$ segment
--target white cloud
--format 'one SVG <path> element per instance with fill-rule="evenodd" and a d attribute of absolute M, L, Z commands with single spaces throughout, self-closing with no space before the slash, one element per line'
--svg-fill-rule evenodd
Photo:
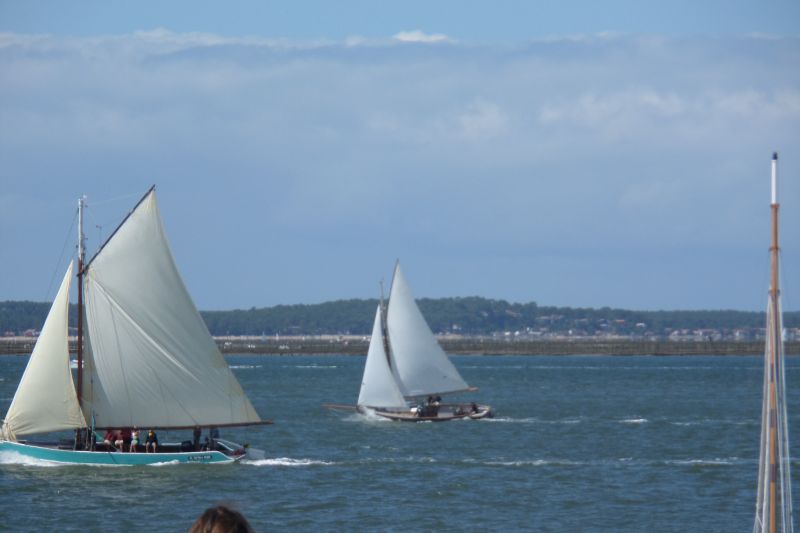
<path fill-rule="evenodd" d="M 460 126 L 461 135 L 465 138 L 472 141 L 478 141 L 492 139 L 502 134 L 508 129 L 509 123 L 509 119 L 499 106 L 493 103 L 482 101 L 478 101 L 467 106 L 466 110 L 458 116 L 458 122 Z"/>
<path fill-rule="evenodd" d="M 446 35 L 438 33 L 428 34 L 420 30 L 415 30 L 411 31 L 403 31 L 396 33 L 393 37 L 394 39 L 402 42 L 421 43 L 429 43 L 452 42 L 452 40 Z"/>

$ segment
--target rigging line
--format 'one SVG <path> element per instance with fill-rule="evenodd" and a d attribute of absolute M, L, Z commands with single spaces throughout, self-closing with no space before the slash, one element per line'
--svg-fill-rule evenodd
<path fill-rule="evenodd" d="M 133 197 L 138 197 L 140 193 L 130 193 L 128 194 L 99 201 L 94 201 L 91 203 L 95 206 L 102 205 L 126 199 L 129 199 Z"/>
<path fill-rule="evenodd" d="M 62 248 L 61 253 L 57 262 L 54 268 L 51 278 L 47 291 L 45 295 L 44 301 L 50 301 L 49 297 L 55 280 L 60 268 L 61 263 L 62 263 L 69 239 L 76 222 L 78 212 L 77 207 L 70 226 L 67 232 Z"/>
<path fill-rule="evenodd" d="M 795 308 L 792 307 L 793 302 L 791 286 L 792 288 L 792 283 L 791 276 L 787 276 L 787 272 L 784 268 L 783 254 L 781 250 L 778 255 L 778 262 L 780 279 L 778 284 L 781 291 L 781 295 L 782 301 L 787 305 L 782 305 L 783 308 L 791 310 Z"/>
<path fill-rule="evenodd" d="M 98 223 L 98 220 L 94 216 L 94 214 L 91 209 L 87 208 L 92 207 L 96 204 L 92 203 L 91 206 L 86 204 L 84 213 L 89 222 L 89 224 L 94 226 L 94 228 L 98 230 L 98 234 L 97 245 L 98 246 L 103 242 L 102 237 L 102 231 L 105 225 Z M 91 237 L 85 234 L 85 238 L 86 242 L 91 241 Z"/>

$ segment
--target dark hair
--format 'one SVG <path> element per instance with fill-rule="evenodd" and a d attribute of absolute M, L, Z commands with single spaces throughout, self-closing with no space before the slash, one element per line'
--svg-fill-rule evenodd
<path fill-rule="evenodd" d="M 242 514 L 223 505 L 217 505 L 217 506 L 209 508 L 198 518 L 190 528 L 189 533 L 254 533 L 254 531 Z"/>

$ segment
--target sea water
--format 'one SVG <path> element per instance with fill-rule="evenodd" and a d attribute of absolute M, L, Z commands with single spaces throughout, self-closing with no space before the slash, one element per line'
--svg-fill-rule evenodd
<path fill-rule="evenodd" d="M 756 491 L 763 365 L 761 357 L 457 356 L 451 358 L 467 381 L 481 390 L 463 398 L 493 404 L 497 416 L 492 420 L 410 424 L 329 412 L 320 404 L 355 402 L 365 358 L 354 356 L 231 356 L 227 359 L 258 412 L 276 424 L 227 432 L 224 436 L 265 450 L 266 459 L 226 465 L 166 465 L 143 467 L 56 466 L 0 456 L 0 529 L 26 531 L 185 531 L 206 508 L 222 502 L 241 510 L 257 531 L 395 531 L 492 530 L 655 532 L 745 532 L 752 527 Z M 788 408 L 792 450 L 800 457 L 800 359 L 787 359 Z M 28 357 L 1 357 L 0 362 L 0 411 L 6 412 Z"/>

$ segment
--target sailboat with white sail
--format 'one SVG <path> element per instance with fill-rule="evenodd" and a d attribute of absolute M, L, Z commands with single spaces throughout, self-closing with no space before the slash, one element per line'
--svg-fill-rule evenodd
<path fill-rule="evenodd" d="M 73 273 L 73 263 L 68 268 L 0 430 L 0 452 L 12 452 L 31 458 L 63 463 L 125 465 L 153 464 L 166 462 L 199 463 L 235 462 L 248 454 L 246 447 L 218 438 L 219 428 L 272 423 L 261 419 L 222 356 L 198 312 L 180 276 L 168 244 L 152 187 L 88 263 L 84 263 L 83 211 L 86 198 L 79 199 L 78 290 L 77 385 L 70 369 L 68 330 L 69 291 Z M 144 453 L 145 430 L 193 430 L 194 440 L 159 444 L 155 453 Z M 141 445 L 119 449 L 113 443 L 97 442 L 95 431 L 111 430 L 132 432 L 141 428 Z M 74 437 L 46 442 L 27 442 L 28 437 L 72 430 Z M 204 428 L 210 438 L 201 445 L 199 438 Z"/>
<path fill-rule="evenodd" d="M 395 267 L 388 303 L 385 307 L 382 300 L 376 312 L 359 396 L 356 407 L 331 404 L 325 406 L 334 409 L 355 409 L 360 412 L 398 421 L 445 421 L 463 418 L 479 419 L 492 416 L 491 406 L 474 403 L 446 403 L 441 400 L 442 395 L 478 390 L 466 383 L 438 343 L 418 307 L 402 272 L 398 261 Z"/>
<path fill-rule="evenodd" d="M 771 241 L 770 252 L 771 274 L 767 309 L 760 450 L 758 488 L 753 533 L 789 533 L 794 532 L 792 510 L 791 467 L 786 399 L 785 360 L 783 337 L 782 310 L 780 300 L 779 271 L 778 215 L 777 166 L 778 156 L 775 152 L 772 159 L 771 186 Z"/>

